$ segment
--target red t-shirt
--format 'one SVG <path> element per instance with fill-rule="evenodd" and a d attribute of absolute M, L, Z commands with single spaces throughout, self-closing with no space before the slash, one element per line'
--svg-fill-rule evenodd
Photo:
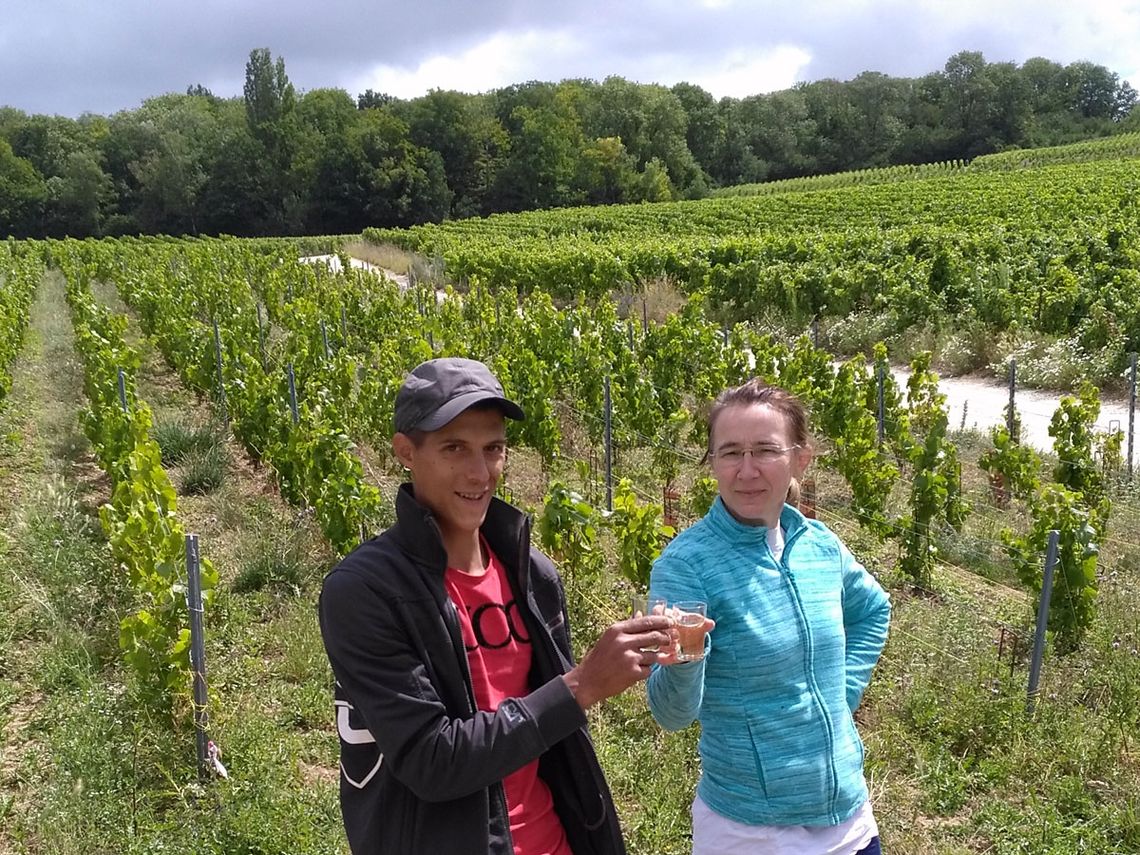
<path fill-rule="evenodd" d="M 529 692 L 528 677 L 532 660 L 531 642 L 500 561 L 484 543 L 489 564 L 482 575 L 474 576 L 452 568 L 447 569 L 445 577 L 446 588 L 457 609 L 478 709 L 492 712 L 507 698 L 524 696 Z M 538 774 L 538 759 L 507 776 L 503 781 L 509 812 L 515 855 L 573 855 L 547 786 Z"/>

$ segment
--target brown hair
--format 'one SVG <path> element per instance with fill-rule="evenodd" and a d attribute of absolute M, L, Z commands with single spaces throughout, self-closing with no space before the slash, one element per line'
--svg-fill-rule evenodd
<path fill-rule="evenodd" d="M 404 433 L 411 441 L 414 447 L 421 448 L 428 434 L 433 432 L 416 428 Z M 497 401 L 491 400 L 480 401 L 467 408 L 464 412 L 473 411 L 496 410 L 503 411 L 502 407 Z"/>
<path fill-rule="evenodd" d="M 708 432 L 706 451 L 702 462 L 707 463 L 712 452 L 712 438 L 716 421 L 724 410 L 738 406 L 765 405 L 784 416 L 794 443 L 804 448 L 810 447 L 811 443 L 806 407 L 796 396 L 780 387 L 769 384 L 759 377 L 755 377 L 741 385 L 724 390 L 719 394 L 710 407 L 707 418 Z M 796 480 L 792 479 L 786 501 L 790 504 L 799 504 L 800 488 Z"/>

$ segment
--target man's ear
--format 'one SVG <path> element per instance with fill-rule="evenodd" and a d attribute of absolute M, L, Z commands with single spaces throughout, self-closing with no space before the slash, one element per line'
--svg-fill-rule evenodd
<path fill-rule="evenodd" d="M 414 461 L 415 446 L 410 437 L 403 433 L 397 433 L 393 436 L 392 443 L 393 452 L 402 465 L 407 469 L 411 469 Z"/>

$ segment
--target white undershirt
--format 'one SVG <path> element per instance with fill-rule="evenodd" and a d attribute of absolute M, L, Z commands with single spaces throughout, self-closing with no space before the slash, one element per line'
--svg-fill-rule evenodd
<path fill-rule="evenodd" d="M 865 801 L 855 814 L 845 822 L 835 826 L 780 826 L 743 824 L 714 813 L 698 795 L 692 804 L 693 832 L 693 855 L 823 855 L 853 855 L 866 847 L 879 833 L 870 800 Z M 784 547 L 784 532 L 781 525 L 767 529 L 767 544 L 776 561 L 780 562 Z"/>
<path fill-rule="evenodd" d="M 870 801 L 866 801 L 850 819 L 837 826 L 772 826 L 743 824 L 714 813 L 698 795 L 692 805 L 693 839 L 692 855 L 806 855 L 853 855 L 867 846 L 879 833 Z"/>
<path fill-rule="evenodd" d="M 784 547 L 784 531 L 782 526 L 778 525 L 767 530 L 767 544 L 774 558 L 778 562 L 781 560 Z"/>

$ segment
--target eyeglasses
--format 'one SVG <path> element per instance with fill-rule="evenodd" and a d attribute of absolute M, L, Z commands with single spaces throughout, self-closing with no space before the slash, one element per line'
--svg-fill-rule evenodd
<path fill-rule="evenodd" d="M 763 444 L 750 447 L 742 447 L 732 446 L 719 450 L 710 452 L 709 457 L 714 461 L 720 461 L 724 466 L 733 467 L 741 465 L 746 455 L 750 455 L 755 463 L 759 464 L 770 463 L 780 459 L 788 452 L 801 448 L 798 444 L 785 447 L 767 444 Z"/>

